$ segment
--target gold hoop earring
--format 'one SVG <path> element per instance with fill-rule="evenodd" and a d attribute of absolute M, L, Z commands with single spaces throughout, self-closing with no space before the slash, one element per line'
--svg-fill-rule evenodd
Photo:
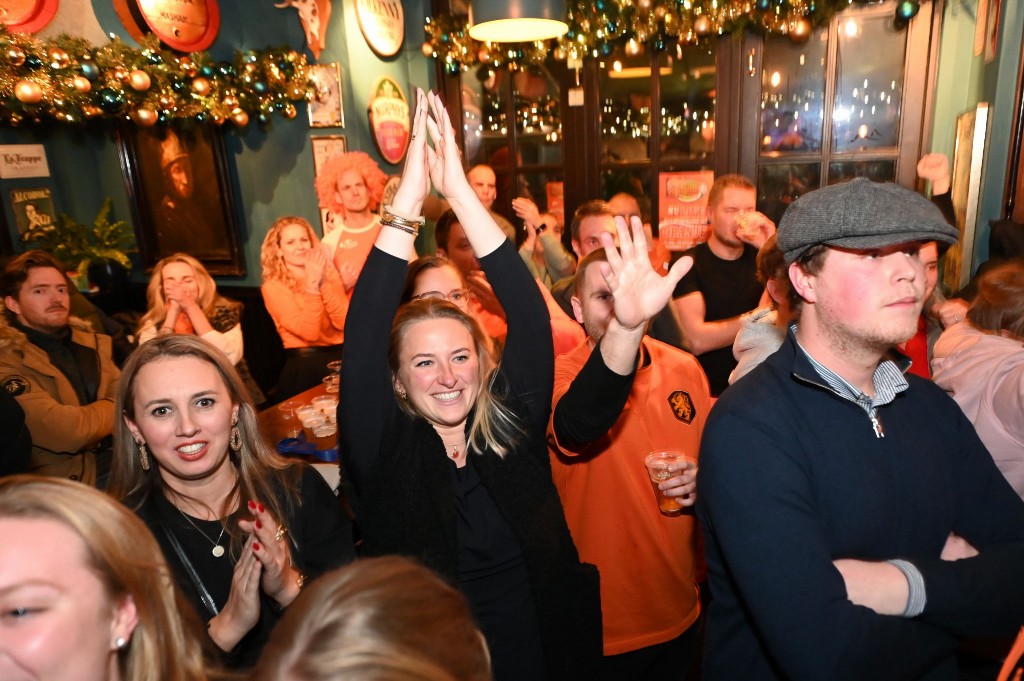
<path fill-rule="evenodd" d="M 150 462 L 148 452 L 144 441 L 137 441 L 140 465 L 142 470 L 146 471 L 150 470 Z"/>
<path fill-rule="evenodd" d="M 396 391 L 398 395 L 402 400 L 406 400 L 407 398 L 407 393 L 405 389 L 400 386 L 396 388 Z"/>
<path fill-rule="evenodd" d="M 239 429 L 237 426 L 233 426 L 230 433 L 229 442 L 229 446 L 236 454 L 242 449 L 243 443 L 241 434 Z"/>

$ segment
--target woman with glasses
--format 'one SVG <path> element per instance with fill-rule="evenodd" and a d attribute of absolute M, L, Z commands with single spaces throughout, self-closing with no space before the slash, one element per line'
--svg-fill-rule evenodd
<path fill-rule="evenodd" d="M 471 293 L 457 268 L 445 256 L 430 255 L 421 257 L 409 264 L 400 302 L 405 304 L 411 300 L 435 299 L 447 300 L 463 311 L 472 314 L 469 306 Z"/>

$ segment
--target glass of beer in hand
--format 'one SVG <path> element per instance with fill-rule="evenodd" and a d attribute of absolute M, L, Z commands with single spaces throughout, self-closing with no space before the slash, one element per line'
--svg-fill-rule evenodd
<path fill-rule="evenodd" d="M 661 513 L 672 516 L 682 513 L 681 497 L 669 497 L 659 488 L 659 484 L 682 473 L 687 468 L 686 464 L 689 460 L 681 451 L 673 450 L 653 451 L 645 457 L 645 463 L 649 476 Z"/>

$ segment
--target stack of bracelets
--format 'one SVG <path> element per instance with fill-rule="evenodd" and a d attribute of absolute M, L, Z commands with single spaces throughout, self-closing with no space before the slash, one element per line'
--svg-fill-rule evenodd
<path fill-rule="evenodd" d="M 425 223 L 425 218 L 421 216 L 416 218 L 410 218 L 396 214 L 390 205 L 385 203 L 383 214 L 380 223 L 382 225 L 398 229 L 414 236 L 418 235 L 419 228 Z"/>

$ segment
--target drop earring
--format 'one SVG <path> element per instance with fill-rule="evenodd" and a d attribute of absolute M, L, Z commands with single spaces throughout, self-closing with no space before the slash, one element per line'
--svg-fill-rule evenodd
<path fill-rule="evenodd" d="M 140 465 L 142 470 L 146 471 L 150 470 L 150 462 L 148 452 L 144 441 L 137 441 Z"/>

